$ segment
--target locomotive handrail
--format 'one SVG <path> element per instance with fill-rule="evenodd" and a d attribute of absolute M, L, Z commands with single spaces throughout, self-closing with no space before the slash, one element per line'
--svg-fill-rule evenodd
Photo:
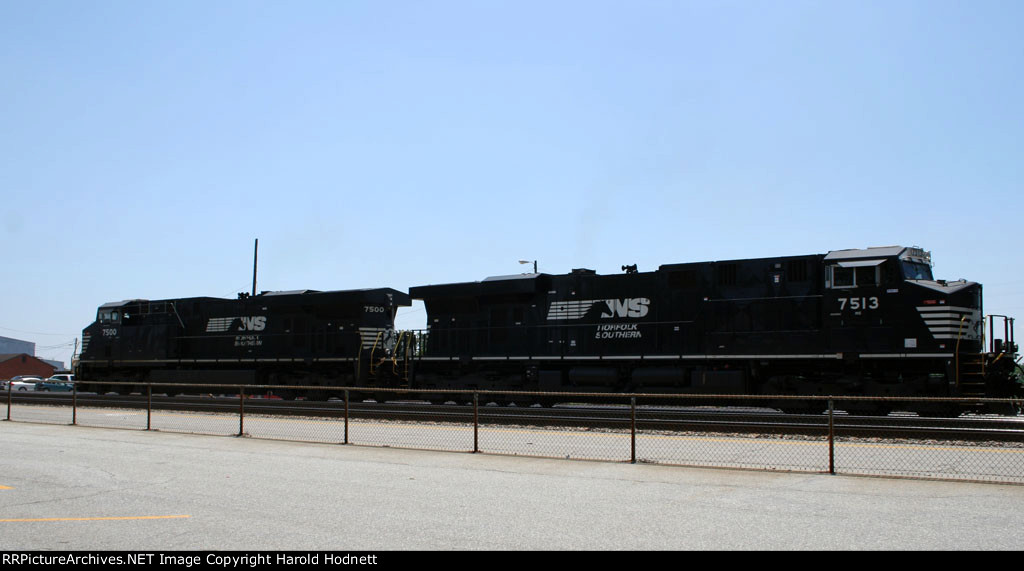
<path fill-rule="evenodd" d="M 375 374 L 374 358 L 375 351 L 383 332 L 378 332 L 373 345 L 371 349 L 369 366 L 370 366 L 369 372 L 370 376 Z"/>
<path fill-rule="evenodd" d="M 958 331 L 955 355 L 955 385 L 958 391 L 960 388 L 960 368 L 959 364 L 960 348 L 963 326 L 967 316 L 962 316 L 960 320 Z M 982 374 L 984 371 L 984 360 L 982 360 Z"/>
<path fill-rule="evenodd" d="M 1004 325 L 1004 343 L 1002 352 L 1006 352 L 1009 349 L 1015 352 L 1015 348 L 1014 329 L 1013 325 L 1015 320 L 1009 316 L 997 314 L 991 314 L 987 316 L 989 323 L 989 339 L 988 348 L 990 353 L 996 353 L 994 328 L 995 318 L 1002 318 Z"/>

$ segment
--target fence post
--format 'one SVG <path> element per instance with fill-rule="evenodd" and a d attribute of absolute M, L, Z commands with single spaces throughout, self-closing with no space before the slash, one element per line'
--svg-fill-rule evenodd
<path fill-rule="evenodd" d="M 7 400 L 7 410 L 6 421 L 10 421 L 11 419 L 12 393 L 10 381 L 8 381 Z"/>
<path fill-rule="evenodd" d="M 77 425 L 77 382 L 72 382 L 72 425 Z"/>
<path fill-rule="evenodd" d="M 834 442 L 835 438 L 834 423 L 834 408 L 833 399 L 828 399 L 828 430 L 829 452 L 829 473 L 833 475 L 835 474 L 834 458 Z"/>
<path fill-rule="evenodd" d="M 636 464 L 636 398 L 631 396 L 631 463 Z"/>
<path fill-rule="evenodd" d="M 238 436 L 240 437 L 244 436 L 244 407 L 245 395 L 244 386 L 239 386 L 239 432 Z"/>
<path fill-rule="evenodd" d="M 147 383 L 147 426 L 146 431 L 151 430 L 152 399 L 152 385 Z"/>
<path fill-rule="evenodd" d="M 478 393 L 474 392 L 473 397 L 473 407 L 474 441 L 473 453 L 479 452 L 478 439 L 479 416 L 478 413 Z"/>
<path fill-rule="evenodd" d="M 343 444 L 349 444 L 349 390 L 344 390 L 344 440 Z"/>

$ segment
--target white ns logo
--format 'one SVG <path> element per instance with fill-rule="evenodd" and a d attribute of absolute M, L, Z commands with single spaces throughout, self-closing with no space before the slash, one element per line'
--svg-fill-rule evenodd
<path fill-rule="evenodd" d="M 238 331 L 263 331 L 265 327 L 266 316 L 254 316 L 252 317 L 240 317 L 241 325 Z"/>
<path fill-rule="evenodd" d="M 650 301 L 648 298 L 629 298 L 621 300 L 615 299 L 604 300 L 607 306 L 602 312 L 601 318 L 626 317 L 642 318 L 648 314 Z"/>

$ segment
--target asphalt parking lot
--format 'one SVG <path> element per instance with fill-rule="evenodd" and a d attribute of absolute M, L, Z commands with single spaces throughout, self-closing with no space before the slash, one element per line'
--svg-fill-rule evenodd
<path fill-rule="evenodd" d="M 1024 542 L 1015 531 L 1024 523 L 1024 486 L 690 468 L 377 448 L 7 422 L 0 422 L 4 453 L 0 458 L 0 550 L 422 550 L 805 549 L 1018 550 Z"/>

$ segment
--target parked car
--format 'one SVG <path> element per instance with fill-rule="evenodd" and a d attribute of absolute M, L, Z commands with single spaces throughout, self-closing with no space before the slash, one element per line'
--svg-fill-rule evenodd
<path fill-rule="evenodd" d="M 35 384 L 35 391 L 49 392 L 51 391 L 58 392 L 69 392 L 73 390 L 73 383 L 57 379 L 53 377 L 40 381 Z"/>
<path fill-rule="evenodd" d="M 15 391 L 22 391 L 35 390 L 35 384 L 43 381 L 42 377 L 30 375 L 21 375 L 13 377 L 10 381 L 10 390 Z"/>
<path fill-rule="evenodd" d="M 47 379 L 48 381 L 61 382 L 75 382 L 75 375 L 68 373 L 60 373 L 53 375 Z"/>

